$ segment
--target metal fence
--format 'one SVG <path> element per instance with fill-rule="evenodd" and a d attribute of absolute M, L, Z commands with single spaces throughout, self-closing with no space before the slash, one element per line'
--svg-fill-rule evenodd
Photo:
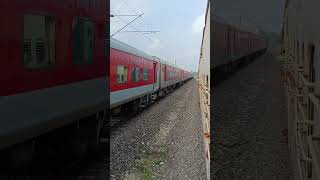
<path fill-rule="evenodd" d="M 320 180 L 320 135 L 316 135 L 317 121 L 315 121 L 315 114 L 319 113 L 320 107 L 320 99 L 315 93 L 315 89 L 318 85 L 310 81 L 309 73 L 305 73 L 306 69 L 303 64 L 299 63 L 295 55 L 296 52 L 292 49 L 285 47 L 284 59 L 285 59 L 282 76 L 286 83 L 288 103 L 288 140 L 289 156 L 293 179 L 312 180 Z"/>

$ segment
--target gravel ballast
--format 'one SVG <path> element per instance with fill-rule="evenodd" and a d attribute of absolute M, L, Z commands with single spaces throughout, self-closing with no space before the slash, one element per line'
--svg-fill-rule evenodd
<path fill-rule="evenodd" d="M 212 152 L 211 167 L 211 178 L 216 179 L 239 179 L 284 180 L 289 179 L 288 156 L 286 137 L 287 127 L 287 119 L 286 102 L 284 94 L 284 88 L 280 79 L 280 64 L 272 54 L 267 53 L 237 72 L 213 89 L 213 110 L 214 122 L 211 122 L 213 129 L 211 130 L 212 134 L 211 145 Z"/>
<path fill-rule="evenodd" d="M 111 179 L 180 179 L 201 180 L 206 178 L 205 167 L 205 155 L 203 137 L 202 125 L 200 113 L 198 87 L 195 80 L 191 80 L 163 98 L 138 115 L 129 119 L 122 125 L 111 133 L 111 144 L 110 161 Z"/>

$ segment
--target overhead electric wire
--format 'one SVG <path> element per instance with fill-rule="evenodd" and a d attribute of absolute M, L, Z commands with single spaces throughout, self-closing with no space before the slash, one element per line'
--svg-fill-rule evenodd
<path fill-rule="evenodd" d="M 124 3 L 128 8 L 129 9 L 134 13 L 137 15 L 138 14 L 139 14 L 137 11 L 130 7 L 127 1 L 127 0 L 122 1 L 124 2 Z M 143 25 L 143 23 L 147 26 L 150 25 L 148 26 L 152 26 L 152 24 L 147 24 L 144 18 L 145 17 L 141 17 L 140 19 L 142 22 L 140 22 L 140 25 Z M 137 22 L 139 22 L 138 20 Z"/>
<path fill-rule="evenodd" d="M 118 18 L 122 21 L 127 24 L 128 22 L 122 18 L 118 16 L 115 16 Z M 151 41 L 153 41 L 153 40 L 142 33 L 141 35 L 142 35 L 146 38 Z M 137 31 L 139 31 L 137 28 L 130 24 L 129 25 L 129 26 Z M 137 34 L 139 34 L 138 32 Z"/>
<path fill-rule="evenodd" d="M 113 34 L 110 36 L 112 37 L 119 32 L 128 26 L 137 19 L 141 17 L 143 14 L 139 15 L 139 16 L 135 18 L 124 26 L 124 27 L 121 28 Z M 117 16 L 115 17 L 120 17 L 118 16 Z"/>
<path fill-rule="evenodd" d="M 151 38 L 145 35 L 152 34 L 153 34 L 157 32 L 161 32 L 159 31 L 153 31 L 149 30 L 151 31 L 141 32 L 140 33 L 137 31 L 141 31 L 140 30 L 136 28 L 136 27 L 131 24 L 127 25 L 129 26 L 138 32 L 136 33 L 139 34 L 143 36 L 147 39 L 153 42 L 155 41 Z M 129 14 L 136 14 L 138 17 L 139 13 L 137 11 L 130 7 L 127 1 L 125 0 L 123 0 L 119 8 L 118 9 L 124 5 L 125 5 L 128 7 L 126 8 L 129 12 Z M 145 24 L 146 22 L 143 17 L 142 15 L 139 19 L 142 21 L 135 21 L 140 23 L 139 24 L 143 26 L 148 24 Z M 125 23 L 128 24 L 128 22 L 122 18 L 121 17 L 120 15 L 116 15 L 115 13 L 111 13 L 115 16 L 113 17 L 116 17 Z M 149 29 L 148 27 L 147 29 Z"/>

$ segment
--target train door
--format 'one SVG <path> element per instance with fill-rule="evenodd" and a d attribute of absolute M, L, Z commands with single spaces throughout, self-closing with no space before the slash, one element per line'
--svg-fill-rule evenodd
<path fill-rule="evenodd" d="M 165 86 L 164 82 L 165 74 L 165 64 L 163 62 L 159 61 L 160 62 L 159 71 L 159 76 L 160 80 L 159 81 L 160 85 L 159 83 L 160 87 L 158 88 L 163 89 Z"/>
<path fill-rule="evenodd" d="M 163 64 L 163 70 L 162 68 L 163 78 L 163 87 L 166 87 L 168 85 L 166 84 L 167 78 L 167 65 L 165 64 Z"/>
<path fill-rule="evenodd" d="M 157 75 L 158 89 L 160 89 L 161 85 L 160 87 L 161 79 L 161 63 L 159 60 L 157 63 Z"/>
<path fill-rule="evenodd" d="M 156 62 L 154 62 L 153 65 L 153 72 L 154 86 L 154 92 L 158 90 L 159 88 L 159 82 L 160 84 L 159 80 L 159 76 L 158 74 L 159 72 L 158 63 Z"/>

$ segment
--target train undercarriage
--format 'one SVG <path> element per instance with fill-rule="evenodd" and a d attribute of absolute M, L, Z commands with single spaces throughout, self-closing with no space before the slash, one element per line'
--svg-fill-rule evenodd
<path fill-rule="evenodd" d="M 0 163 L 0 174 L 21 175 L 47 175 L 53 173 L 58 173 L 55 171 L 61 171 L 61 167 L 70 163 L 78 162 L 92 154 L 98 155 L 102 158 L 109 155 L 109 135 L 110 131 L 108 122 L 110 117 L 114 114 L 122 112 L 126 112 L 135 114 L 140 113 L 149 106 L 182 85 L 189 80 L 184 81 L 150 94 L 145 95 L 121 106 L 108 111 L 109 110 L 103 110 L 69 124 L 56 129 L 47 133 L 7 148 L 1 150 L 0 155 L 1 162 Z"/>
<path fill-rule="evenodd" d="M 60 168 L 72 163 L 80 161 L 88 155 L 97 154 L 95 155 L 103 156 L 102 152 L 108 154 L 108 145 L 107 111 L 103 110 L 89 116 L 81 119 L 50 132 L 31 139 L 26 141 L 4 149 L 0 151 L 0 160 L 1 158 L 0 167 L 0 174 L 7 175 L 46 175 L 59 173 L 64 168 L 60 169 Z"/>
<path fill-rule="evenodd" d="M 185 83 L 190 79 L 177 83 L 149 94 L 143 95 L 143 96 L 133 100 L 129 102 L 117 107 L 112 109 L 110 113 L 112 115 L 114 115 L 120 113 L 124 111 L 132 113 L 137 113 L 141 112 L 146 108 L 155 102 L 168 94 Z"/>

